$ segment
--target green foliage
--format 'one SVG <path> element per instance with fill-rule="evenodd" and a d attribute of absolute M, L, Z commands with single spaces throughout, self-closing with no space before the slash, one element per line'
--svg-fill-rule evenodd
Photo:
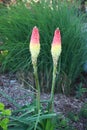
<path fill-rule="evenodd" d="M 47 129 L 48 128 L 50 127 L 48 125 L 47 128 L 46 127 L 47 121 L 48 120 L 50 121 L 51 119 L 56 117 L 56 114 L 54 113 L 49 114 L 48 112 L 43 111 L 43 110 L 42 108 L 39 114 L 37 114 L 36 107 L 34 103 L 33 101 L 33 103 L 25 106 L 15 111 L 13 111 L 12 116 L 10 118 L 11 120 L 9 126 L 9 130 L 13 129 L 12 130 L 17 128 L 17 129 L 21 130 L 19 129 L 28 130 L 42 130 L 46 128 Z M 51 125 L 50 128 L 52 125 L 51 123 Z"/>
<path fill-rule="evenodd" d="M 71 124 L 70 126 L 70 122 L 69 118 L 65 118 L 61 115 L 58 115 L 57 121 L 56 126 L 57 124 L 56 128 L 59 130 L 75 130 L 75 129 Z"/>
<path fill-rule="evenodd" d="M 81 18 L 77 17 L 77 11 L 73 4 L 69 4 L 59 1 L 53 2 L 53 4 L 50 4 L 49 1 L 45 2 L 46 1 L 42 0 L 38 3 L 32 2 L 29 8 L 27 7 L 22 3 L 18 3 L 18 4 L 11 7 L 9 9 L 4 7 L 0 9 L 0 38 L 2 42 L 3 40 L 3 44 L 4 45 L 0 46 L 0 50 L 8 50 L 8 54 L 5 59 L 2 63 L 2 67 L 1 70 L 3 71 L 7 70 L 14 71 L 14 72 L 20 70 L 20 69 L 25 70 L 31 70 L 31 61 L 30 54 L 28 50 L 29 39 L 31 32 L 32 28 L 36 25 L 39 29 L 40 30 L 41 42 L 41 51 L 40 55 L 38 59 L 38 65 L 40 74 L 40 78 L 42 74 L 43 76 L 43 83 L 45 87 L 49 89 L 51 81 L 51 75 L 49 79 L 49 77 L 52 73 L 52 60 L 50 52 L 51 43 L 52 41 L 53 33 L 56 27 L 59 27 L 61 31 L 62 39 L 62 53 L 60 62 L 58 66 L 60 72 L 58 76 L 60 77 L 59 82 L 57 78 L 56 87 L 57 89 L 59 84 L 63 90 L 64 87 L 64 93 L 69 93 L 73 84 L 78 76 L 82 70 L 82 67 L 85 62 L 87 58 L 86 40 L 86 36 L 87 36 L 85 31 L 82 31 L 83 25 Z"/>
<path fill-rule="evenodd" d="M 75 13 L 75 9 L 73 5 L 67 5 L 67 2 L 63 3 L 58 1 L 52 3 L 52 6 L 48 1 L 46 2 L 43 0 L 38 4 L 34 2 L 32 3 L 31 3 L 29 8 L 27 7 L 22 3 L 21 2 L 9 8 L 4 7 L 0 9 L 0 39 L 4 43 L 0 46 L 0 50 L 5 51 L 6 50 L 9 52 L 5 54 L 7 55 L 1 55 L 4 56 L 1 61 L 2 65 L 2 71 L 9 70 L 14 72 L 22 69 L 23 70 L 27 69 L 25 70 L 31 69 L 31 61 L 30 54 L 28 51 L 28 43 L 32 28 L 36 25 L 39 28 L 41 37 L 41 52 L 38 61 L 39 74 L 43 74 L 43 81 L 47 81 L 49 87 L 52 79 L 50 75 L 52 74 L 52 60 L 50 52 L 50 50 L 52 39 L 53 33 L 56 27 L 59 27 L 61 31 L 62 37 L 62 49 L 61 64 L 59 63 L 58 67 L 60 71 L 59 76 L 60 77 L 59 82 L 57 80 L 57 84 L 61 85 L 61 86 L 65 93 L 70 92 L 70 88 L 82 70 L 82 67 L 85 62 L 87 57 L 86 44 L 86 35 L 82 28 L 83 25 L 80 18 L 77 17 L 77 13 Z M 55 128 L 54 119 L 58 116 L 54 113 L 49 113 L 49 111 L 45 111 L 41 108 L 38 107 L 39 109 L 39 113 L 37 113 L 37 108 L 36 104 L 32 103 L 13 112 L 12 116 L 10 118 L 11 120 L 10 124 L 8 116 L 12 113 L 11 112 L 10 110 L 5 110 L 3 104 L 0 104 L 0 121 L 1 119 L 0 126 L 4 129 L 2 130 L 6 130 L 9 122 L 9 130 L 17 129 L 20 130 L 54 130 Z M 69 125 L 69 119 L 67 118 L 61 118 L 59 116 L 56 124 L 57 129 L 62 130 L 74 130 L 74 128 L 73 127 Z M 71 115 L 72 119 L 72 120 L 77 121 L 79 120 L 78 116 L 76 115 Z M 86 107 L 82 113 L 86 113 Z M 14 102 L 12 103 L 16 105 L 16 102 L 12 101 Z M 40 100 L 39 98 L 39 102 L 40 104 Z"/>
<path fill-rule="evenodd" d="M 87 88 L 83 88 L 83 84 L 81 82 L 77 88 L 76 95 L 77 98 L 81 98 L 83 95 L 83 94 L 87 92 Z"/>
<path fill-rule="evenodd" d="M 0 123 L 1 128 L 3 128 L 3 130 L 7 130 L 8 125 L 9 121 L 9 119 L 7 118 L 3 119 L 2 119 Z"/>
<path fill-rule="evenodd" d="M 7 130 L 8 125 L 9 121 L 9 116 L 11 115 L 11 111 L 8 109 L 3 108 L 5 107 L 3 103 L 0 103 L 0 128 L 4 129 L 2 130 Z"/>
<path fill-rule="evenodd" d="M 0 103 L 0 111 L 3 111 L 4 109 L 4 104 L 2 103 Z"/>
<path fill-rule="evenodd" d="M 79 120 L 79 115 L 72 112 L 69 112 L 68 114 L 68 118 L 73 121 L 76 122 Z"/>
<path fill-rule="evenodd" d="M 79 114 L 81 118 L 82 117 L 87 119 L 87 103 L 85 104 L 84 105 L 81 109 Z"/>
<path fill-rule="evenodd" d="M 41 128 L 41 130 L 46 130 L 50 129 L 51 130 L 55 130 L 55 126 L 56 124 L 55 120 L 56 116 L 55 117 L 48 119 L 47 119 L 40 121 L 40 124 L 39 124 Z"/>

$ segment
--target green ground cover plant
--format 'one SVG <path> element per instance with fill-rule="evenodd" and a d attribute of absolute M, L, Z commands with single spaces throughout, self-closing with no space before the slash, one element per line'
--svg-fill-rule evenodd
<path fill-rule="evenodd" d="M 7 130 L 8 125 L 10 121 L 9 118 L 9 117 L 11 114 L 11 110 L 7 109 L 5 109 L 5 107 L 3 103 L 0 103 L 0 130 L 2 127 L 3 130 Z"/>
<path fill-rule="evenodd" d="M 61 57 L 59 61 L 58 68 L 59 71 L 57 75 L 56 82 L 56 89 L 60 89 L 61 92 L 61 90 L 66 94 L 70 94 L 70 91 L 75 88 L 72 87 L 74 87 L 73 85 L 76 80 L 76 78 L 80 75 L 83 70 L 83 66 L 86 61 L 87 57 L 86 40 L 86 32 L 82 30 L 83 26 L 82 17 L 78 17 L 77 14 L 78 16 L 77 10 L 73 4 L 68 4 L 65 2 L 57 1 L 51 4 L 50 3 L 49 1 L 45 2 L 46 1 L 42 0 L 39 3 L 31 2 L 29 7 L 26 7 L 24 3 L 20 2 L 17 4 L 8 8 L 4 7 L 0 9 L 0 40 L 4 43 L 0 46 L 0 50 L 8 50 L 8 55 L 4 58 L 6 59 L 1 61 L 1 71 L 5 72 L 6 71 L 11 71 L 15 72 L 19 70 L 28 71 L 32 71 L 30 54 L 28 51 L 28 45 L 29 39 L 31 32 L 32 27 L 36 25 L 39 28 L 41 37 L 41 50 L 38 61 L 39 73 L 39 80 L 41 76 L 43 80 L 43 81 L 40 80 L 40 85 L 42 82 L 45 89 L 46 92 L 46 90 L 50 90 L 50 86 L 52 79 L 53 78 L 49 75 L 52 75 L 52 58 L 50 54 L 50 48 L 51 48 L 50 44 L 52 40 L 53 33 L 56 27 L 58 27 L 61 29 L 62 41 L 62 52 Z"/>
<path fill-rule="evenodd" d="M 85 103 L 81 109 L 79 114 L 81 118 L 82 117 L 83 117 L 87 119 L 87 103 Z"/>

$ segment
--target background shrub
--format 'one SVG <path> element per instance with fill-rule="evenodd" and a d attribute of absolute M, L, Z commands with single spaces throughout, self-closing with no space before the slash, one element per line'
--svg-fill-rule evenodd
<path fill-rule="evenodd" d="M 58 27 L 59 27 L 61 31 L 62 41 L 62 52 L 59 64 L 58 65 L 58 71 L 61 72 L 57 74 L 56 87 L 58 89 L 62 89 L 64 93 L 70 93 L 70 92 L 73 88 L 73 84 L 76 80 L 83 70 L 83 66 L 86 61 L 87 57 L 86 32 L 82 30 L 83 26 L 82 17 L 78 17 L 78 11 L 75 7 L 74 4 L 65 2 L 58 1 L 51 3 L 49 1 L 45 2 L 46 1 L 42 0 L 39 3 L 31 2 L 29 6 L 30 7 L 26 7 L 24 3 L 21 2 L 14 5 L 9 8 L 4 7 L 0 9 L 0 40 L 4 43 L 0 46 L 0 50 L 8 50 L 8 54 L 2 62 L 1 70 L 4 71 L 8 70 L 11 71 L 15 72 L 21 70 L 32 71 L 31 66 L 31 61 L 30 54 L 28 49 L 30 36 L 32 28 L 35 26 L 39 27 L 40 32 L 41 50 L 40 55 L 38 59 L 38 65 L 40 76 L 41 81 L 41 85 L 44 86 L 45 91 L 46 89 L 50 89 L 52 69 L 52 60 L 50 51 L 54 30 Z"/>

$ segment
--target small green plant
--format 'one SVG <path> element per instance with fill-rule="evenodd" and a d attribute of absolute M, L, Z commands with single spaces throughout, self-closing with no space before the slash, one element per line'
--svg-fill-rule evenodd
<path fill-rule="evenodd" d="M 84 94 L 85 93 L 87 92 L 87 88 L 83 88 L 83 84 L 81 82 L 77 88 L 76 95 L 77 98 L 81 98 Z"/>
<path fill-rule="evenodd" d="M 7 130 L 9 121 L 9 116 L 11 115 L 11 111 L 9 109 L 5 109 L 5 107 L 3 103 L 0 103 L 0 126 L 3 130 Z"/>
<path fill-rule="evenodd" d="M 87 103 L 85 104 L 84 104 L 80 111 L 79 115 L 81 115 L 79 116 L 87 119 Z"/>
<path fill-rule="evenodd" d="M 79 120 L 79 115 L 74 113 L 75 112 L 69 112 L 68 114 L 68 118 L 73 121 L 76 122 Z"/>
<path fill-rule="evenodd" d="M 63 115 L 59 115 L 56 120 L 56 125 L 57 123 L 56 129 L 61 130 L 75 130 L 75 128 L 71 125 L 70 124 L 70 119 L 69 118 L 65 118 Z"/>

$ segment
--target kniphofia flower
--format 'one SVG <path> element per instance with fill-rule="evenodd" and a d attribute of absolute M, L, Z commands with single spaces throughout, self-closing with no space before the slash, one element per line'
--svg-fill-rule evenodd
<path fill-rule="evenodd" d="M 37 67 L 37 60 L 40 50 L 40 40 L 39 31 L 37 27 L 35 26 L 32 31 L 32 33 L 30 41 L 30 48 L 31 58 L 33 66 L 34 71 L 35 81 L 37 91 L 36 98 L 36 104 L 38 112 L 39 114 L 40 108 L 40 87 L 38 78 Z"/>
<path fill-rule="evenodd" d="M 54 65 L 57 65 L 57 62 L 59 57 L 61 53 L 61 36 L 59 28 L 57 28 L 54 33 L 53 42 L 52 43 L 51 52 L 53 60 Z"/>
<path fill-rule="evenodd" d="M 32 31 L 32 33 L 30 41 L 30 50 L 32 62 L 32 64 L 36 64 L 38 55 L 39 55 L 40 49 L 40 40 L 39 31 L 37 27 L 35 26 Z"/>
<path fill-rule="evenodd" d="M 55 82 L 56 78 L 57 66 L 57 62 L 59 57 L 61 53 L 61 37 L 59 28 L 57 28 L 54 33 L 53 42 L 52 43 L 51 52 L 53 60 L 53 74 L 52 83 L 51 94 L 51 98 L 50 102 L 49 111 L 53 111 L 54 105 L 54 96 Z"/>

